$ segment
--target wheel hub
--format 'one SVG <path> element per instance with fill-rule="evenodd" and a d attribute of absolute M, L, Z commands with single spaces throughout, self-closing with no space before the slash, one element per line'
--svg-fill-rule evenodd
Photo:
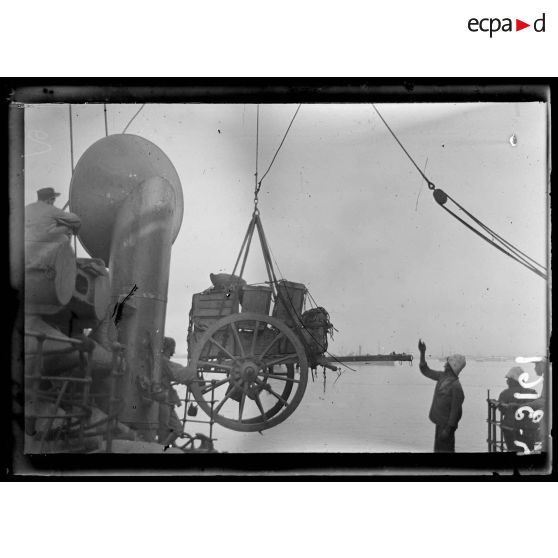
<path fill-rule="evenodd" d="M 263 389 L 263 386 L 256 382 L 259 373 L 262 367 L 257 362 L 252 359 L 246 359 L 246 360 L 239 362 L 232 371 L 229 379 L 231 387 L 234 390 L 237 397 L 243 392 L 251 398 L 252 398 Z"/>

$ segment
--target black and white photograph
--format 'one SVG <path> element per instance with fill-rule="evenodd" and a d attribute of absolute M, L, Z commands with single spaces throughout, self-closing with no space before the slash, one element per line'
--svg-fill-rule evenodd
<path fill-rule="evenodd" d="M 212 95 L 164 102 L 142 93 L 104 101 L 87 87 L 74 87 L 69 98 L 49 101 L 48 92 L 22 102 L 15 97 L 10 108 L 11 157 L 10 208 L 12 286 L 21 303 L 12 342 L 13 409 L 23 460 L 45 455 L 146 454 L 193 463 L 202 453 L 218 464 L 220 455 L 286 454 L 321 455 L 326 463 L 335 456 L 408 455 L 412 475 L 413 455 L 429 454 L 431 460 L 475 454 L 509 454 L 517 463 L 541 455 L 538 472 L 547 471 L 552 448 L 549 345 L 550 339 L 550 99 L 544 86 L 540 97 L 482 96 L 456 99 L 432 88 L 419 103 L 407 90 L 385 99 L 371 86 L 368 95 L 304 99 L 290 93 L 277 98 Z"/>

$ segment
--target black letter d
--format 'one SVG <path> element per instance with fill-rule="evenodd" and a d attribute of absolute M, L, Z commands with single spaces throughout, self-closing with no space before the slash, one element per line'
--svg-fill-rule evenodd
<path fill-rule="evenodd" d="M 545 32 L 545 13 L 543 13 L 541 18 L 535 20 L 533 27 L 536 32 Z M 540 22 L 542 23 L 542 26 L 539 30 L 538 25 L 539 21 Z"/>

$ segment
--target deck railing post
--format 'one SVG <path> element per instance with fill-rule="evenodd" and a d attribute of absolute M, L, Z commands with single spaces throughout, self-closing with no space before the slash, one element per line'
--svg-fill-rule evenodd
<path fill-rule="evenodd" d="M 490 401 L 490 390 L 488 390 L 487 393 L 487 411 L 488 409 L 487 418 L 487 435 L 488 451 L 491 452 L 493 451 L 492 445 L 491 434 L 491 427 L 492 411 L 492 407 Z"/>

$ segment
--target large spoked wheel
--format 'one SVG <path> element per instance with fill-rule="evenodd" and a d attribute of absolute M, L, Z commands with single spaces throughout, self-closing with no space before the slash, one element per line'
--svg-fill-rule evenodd
<path fill-rule="evenodd" d="M 294 332 L 282 321 L 266 315 L 243 313 L 225 317 L 210 326 L 194 345 L 190 366 L 197 370 L 197 378 L 192 384 L 190 389 L 202 410 L 221 425 L 234 430 L 247 432 L 258 431 L 276 426 L 292 414 L 302 400 L 308 380 L 308 365 L 304 347 Z"/>

